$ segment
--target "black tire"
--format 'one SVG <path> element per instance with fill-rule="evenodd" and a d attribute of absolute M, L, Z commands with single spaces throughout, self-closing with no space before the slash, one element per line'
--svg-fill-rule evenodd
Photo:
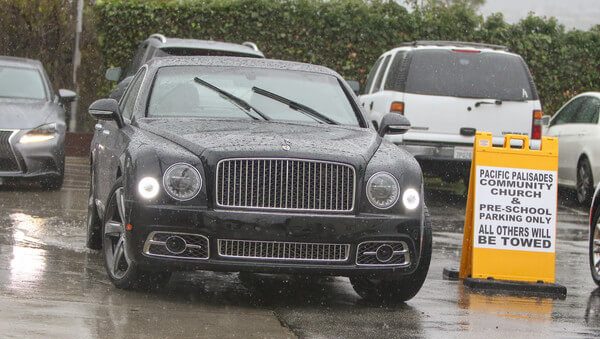
<path fill-rule="evenodd" d="M 59 174 L 61 175 L 53 175 L 45 177 L 41 180 L 41 187 L 47 190 L 58 190 L 62 188 L 64 180 L 64 174 Z"/>
<path fill-rule="evenodd" d="M 594 193 L 594 187 L 593 189 L 594 182 L 592 173 L 591 166 L 587 158 L 582 158 L 579 162 L 577 169 L 577 175 L 576 192 L 577 200 L 580 204 L 584 205 L 588 205 L 590 203 Z"/>
<path fill-rule="evenodd" d="M 87 229 L 87 234 L 86 245 L 89 249 L 98 250 L 102 249 L 102 220 L 99 218 L 96 206 L 94 200 L 94 189 L 95 191 L 93 173 L 90 180 L 90 189 L 88 197 L 87 219 L 86 223 Z"/>
<path fill-rule="evenodd" d="M 432 231 L 429 213 L 425 206 L 425 214 L 424 237 L 422 255 L 417 268 L 412 274 L 397 278 L 383 279 L 374 279 L 366 277 L 351 277 L 350 281 L 355 291 L 364 299 L 368 301 L 381 303 L 382 302 L 389 303 L 404 302 L 410 300 L 418 293 L 425 281 L 430 264 L 432 251 Z"/>
<path fill-rule="evenodd" d="M 591 223 L 590 227 L 589 248 L 589 261 L 590 269 L 593 281 L 600 287 L 600 253 L 593 253 L 596 251 L 600 251 L 600 227 L 599 223 L 600 213 L 600 208 L 596 207 Z M 598 245 L 593 244 L 596 239 Z"/>
<path fill-rule="evenodd" d="M 123 191 L 122 180 L 117 180 L 111 192 L 106 208 L 105 214 L 103 220 L 101 233 L 104 262 L 108 277 L 117 288 L 125 289 L 146 288 L 158 288 L 163 286 L 170 280 L 171 272 L 158 272 L 142 270 L 135 261 L 130 260 L 124 250 L 126 241 L 124 226 L 125 223 L 124 218 L 125 213 L 122 207 L 120 212 L 117 202 Z"/>

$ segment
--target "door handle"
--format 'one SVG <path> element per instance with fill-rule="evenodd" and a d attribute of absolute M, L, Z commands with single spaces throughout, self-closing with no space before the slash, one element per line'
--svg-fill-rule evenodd
<path fill-rule="evenodd" d="M 103 127 L 102 125 L 98 123 L 99 124 L 95 124 L 94 129 L 98 131 L 101 131 Z"/>
<path fill-rule="evenodd" d="M 373 108 L 374 103 L 372 101 L 369 106 L 370 110 L 374 109 Z"/>

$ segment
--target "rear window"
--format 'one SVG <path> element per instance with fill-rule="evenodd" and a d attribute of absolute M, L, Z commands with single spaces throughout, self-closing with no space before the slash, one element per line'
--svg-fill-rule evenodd
<path fill-rule="evenodd" d="M 474 98 L 483 98 L 520 101 L 537 99 L 537 95 L 532 87 L 528 70 L 520 57 L 514 55 L 490 52 L 470 53 L 436 49 L 438 50 L 419 50 L 413 52 L 408 74 L 405 92 L 410 93 L 428 95 Z"/>

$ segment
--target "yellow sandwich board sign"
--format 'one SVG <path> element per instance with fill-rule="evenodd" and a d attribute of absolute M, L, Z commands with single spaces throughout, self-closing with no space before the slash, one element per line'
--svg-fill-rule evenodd
<path fill-rule="evenodd" d="M 528 136 L 506 134 L 502 148 L 493 146 L 491 133 L 478 132 L 475 138 L 465 220 L 463 243 L 459 278 L 502 280 L 516 282 L 553 284 L 555 280 L 555 265 L 557 197 L 558 139 L 543 137 L 539 151 L 530 149 Z"/>

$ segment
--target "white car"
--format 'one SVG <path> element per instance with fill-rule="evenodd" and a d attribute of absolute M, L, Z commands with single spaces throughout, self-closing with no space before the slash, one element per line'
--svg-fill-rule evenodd
<path fill-rule="evenodd" d="M 558 177 L 560 186 L 576 189 L 578 201 L 583 204 L 588 204 L 593 196 L 594 188 L 599 184 L 600 176 L 600 128 L 598 124 L 600 108 L 600 92 L 587 92 L 574 97 L 563 106 L 551 119 L 546 130 L 548 136 L 558 137 L 559 143 L 559 170 Z"/>
<path fill-rule="evenodd" d="M 531 75 L 524 60 L 518 55 L 507 51 L 505 47 L 485 44 L 438 41 L 422 41 L 404 44 L 381 55 L 369 73 L 366 85 L 359 99 L 376 129 L 384 115 L 391 113 L 404 114 L 412 124 L 410 131 L 403 135 L 387 136 L 391 141 L 404 147 L 416 157 L 426 174 L 438 176 L 449 181 L 455 181 L 461 178 L 468 178 L 474 137 L 476 131 L 492 132 L 495 144 L 502 144 L 504 135 L 508 133 L 526 135 L 533 139 L 540 139 L 542 134 L 542 117 L 541 104 Z"/>

